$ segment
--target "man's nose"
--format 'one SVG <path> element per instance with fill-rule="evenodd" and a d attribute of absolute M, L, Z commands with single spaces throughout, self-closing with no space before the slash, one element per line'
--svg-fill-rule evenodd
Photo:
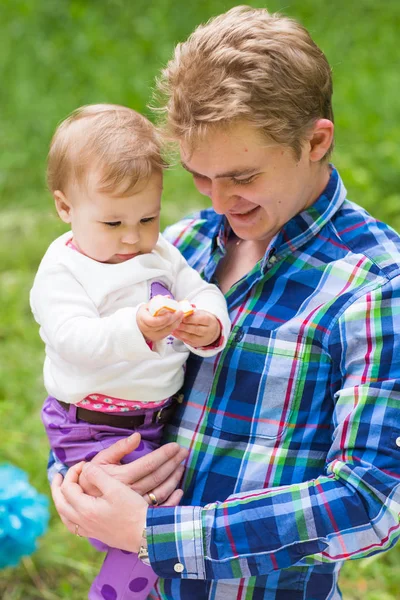
<path fill-rule="evenodd" d="M 216 180 L 210 183 L 210 189 L 209 196 L 212 202 L 212 205 L 216 213 L 220 214 L 224 214 L 227 210 L 229 206 L 231 197 L 221 181 Z"/>

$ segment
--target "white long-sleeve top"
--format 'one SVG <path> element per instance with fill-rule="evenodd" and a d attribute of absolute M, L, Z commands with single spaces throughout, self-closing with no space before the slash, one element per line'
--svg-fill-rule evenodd
<path fill-rule="evenodd" d="M 190 351 L 202 356 L 212 356 L 224 348 L 230 329 L 230 322 L 224 297 L 217 287 L 202 280 L 198 273 L 189 266 L 178 250 L 160 235 L 156 247 L 151 253 L 138 256 L 118 264 L 106 264 L 95 261 L 66 245 L 73 233 L 67 232 L 54 241 L 49 247 L 39 266 L 30 295 L 32 312 L 40 327 L 40 334 L 45 344 L 44 383 L 48 394 L 68 403 L 77 403 L 92 392 L 123 399 L 146 402 L 159 401 L 178 391 L 183 382 L 184 366 Z M 187 299 L 201 309 L 208 311 L 218 318 L 222 326 L 223 343 L 216 349 L 196 349 L 184 344 L 175 338 L 158 342 L 150 349 L 137 325 L 136 315 L 139 306 L 150 300 L 150 287 L 153 282 L 159 282 L 169 289 L 176 300 Z"/>

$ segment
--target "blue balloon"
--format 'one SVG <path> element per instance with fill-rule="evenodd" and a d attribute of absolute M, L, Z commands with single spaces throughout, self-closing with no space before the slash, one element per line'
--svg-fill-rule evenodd
<path fill-rule="evenodd" d="M 44 495 L 40 494 L 29 483 L 27 474 L 23 470 L 8 464 L 0 465 L 0 568 L 17 565 L 22 557 L 33 553 L 36 549 L 36 541 L 38 537 L 44 534 L 47 528 L 49 519 L 48 500 Z"/>

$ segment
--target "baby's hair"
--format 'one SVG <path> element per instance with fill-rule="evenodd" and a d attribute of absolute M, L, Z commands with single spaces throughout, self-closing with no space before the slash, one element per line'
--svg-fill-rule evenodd
<path fill-rule="evenodd" d="M 90 170 L 96 169 L 100 176 L 98 191 L 115 196 L 126 196 L 133 193 L 137 185 L 147 181 L 152 173 L 162 171 L 166 166 L 162 158 L 160 139 L 156 128 L 149 120 L 132 109 L 122 106 L 110 104 L 95 104 L 81 107 L 72 112 L 57 128 L 52 139 L 48 156 L 47 173 L 47 183 L 51 192 L 59 190 L 65 193 L 68 185 L 73 181 L 79 184 L 84 184 Z"/>
<path fill-rule="evenodd" d="M 158 81 L 158 88 L 163 106 L 157 110 L 165 114 L 164 128 L 167 139 L 183 141 L 193 147 L 197 140 L 216 128 L 226 127 L 238 120 L 248 121 L 274 141 L 292 148 L 296 156 L 300 157 L 302 144 L 318 118 L 333 119 L 331 99 L 332 93 L 331 69 L 323 53 L 312 40 L 307 30 L 294 20 L 277 14 L 271 14 L 265 9 L 253 9 L 247 6 L 237 6 L 196 29 L 186 41 L 177 45 L 174 56 L 167 65 Z"/>

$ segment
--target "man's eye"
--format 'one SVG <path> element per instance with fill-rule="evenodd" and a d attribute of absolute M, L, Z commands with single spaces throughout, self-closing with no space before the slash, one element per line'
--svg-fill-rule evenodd
<path fill-rule="evenodd" d="M 105 225 L 111 227 L 117 227 L 121 225 L 121 222 L 119 221 L 115 222 L 104 222 Z"/>
<path fill-rule="evenodd" d="M 253 176 L 246 179 L 240 179 L 240 180 L 232 178 L 232 182 L 235 184 L 240 185 L 247 185 L 253 182 L 255 178 L 254 176 Z"/>
<path fill-rule="evenodd" d="M 139 221 L 143 224 L 149 223 L 154 221 L 155 219 L 155 217 L 147 217 L 149 218 L 144 218 Z"/>

